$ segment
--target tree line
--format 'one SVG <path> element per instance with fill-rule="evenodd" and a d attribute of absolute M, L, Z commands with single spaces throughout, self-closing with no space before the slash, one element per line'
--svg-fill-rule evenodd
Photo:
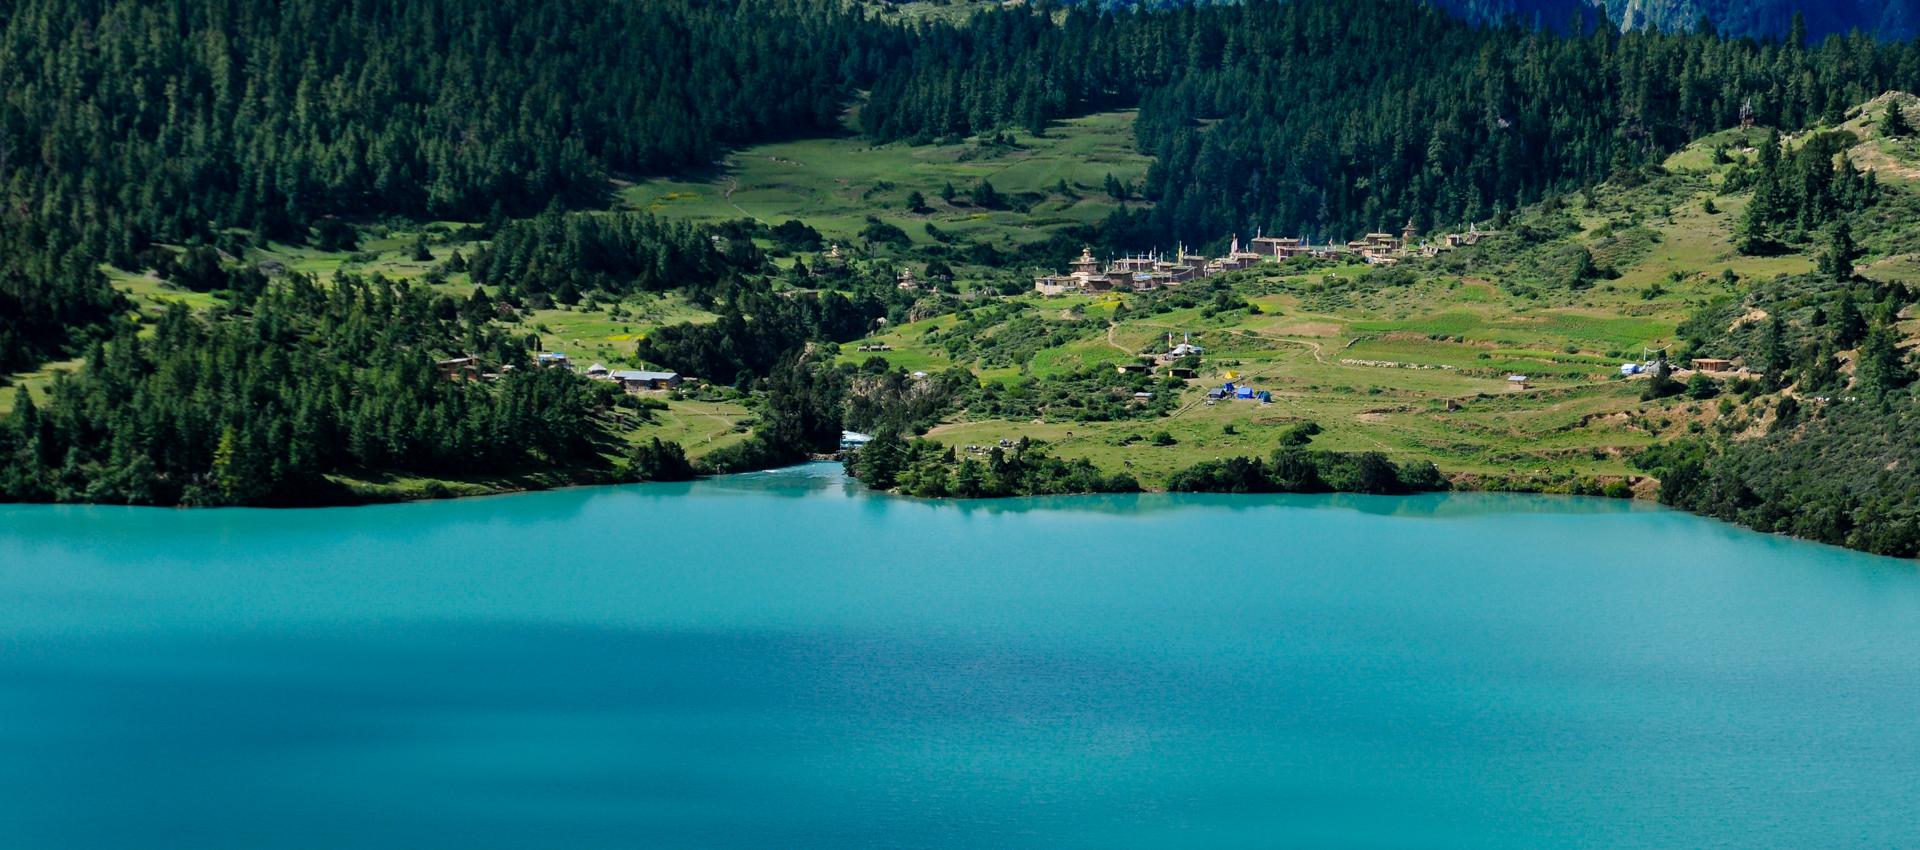
<path fill-rule="evenodd" d="M 721 239 L 712 229 L 665 221 L 644 213 L 566 213 L 553 208 L 535 217 L 503 223 L 466 263 L 474 282 L 494 286 L 499 299 L 516 303 L 536 294 L 570 305 L 589 292 L 617 298 L 637 291 L 681 290 L 706 293 L 734 274 L 758 272 L 765 263 L 749 239 Z"/>
<path fill-rule="evenodd" d="M 1339 452 L 1309 448 L 1312 437 L 1321 432 L 1317 423 L 1307 422 L 1290 427 L 1282 436 L 1280 445 L 1269 458 L 1240 456 L 1204 461 L 1175 473 L 1168 482 L 1170 492 L 1245 493 L 1310 493 L 1349 492 L 1373 494 L 1403 494 L 1448 489 L 1448 482 L 1430 461 L 1399 466 L 1380 452 Z"/>
<path fill-rule="evenodd" d="M 44 407 L 18 387 L 15 411 L 0 424 L 0 498 L 12 501 L 77 501 L 156 505 L 299 504 L 341 500 L 328 475 L 368 471 L 433 475 L 488 475 L 594 462 L 605 430 L 596 417 L 617 390 L 561 371 L 529 367 L 526 341 L 506 336 L 498 326 L 462 319 L 456 301 L 423 288 L 343 275 L 324 285 L 297 274 L 268 288 L 246 313 L 205 319 L 176 304 L 162 315 L 147 336 L 129 327 L 90 348 L 83 371 L 57 380 Z M 496 380 L 436 368 L 436 359 L 470 351 L 486 355 L 491 369 L 508 369 Z"/>
<path fill-rule="evenodd" d="M 1920 46 L 1834 36 L 1818 46 L 1594 27 L 1567 34 L 1516 26 L 1474 27 L 1414 0 L 1271 0 L 1144 11 L 993 9 L 961 23 L 896 24 L 816 0 L 542 0 L 507 5 L 466 0 L 331 4 L 313 0 L 21 0 L 0 13 L 0 179 L 7 237 L 0 288 L 0 348 L 0 365 L 10 369 L 81 351 L 125 305 L 94 270 L 102 261 L 139 271 L 148 246 L 262 240 L 337 242 L 344 215 L 487 220 L 604 203 L 611 175 L 703 167 L 730 144 L 837 131 L 842 109 L 866 89 L 860 129 L 877 140 L 1044 131 L 1049 121 L 1094 110 L 1138 106 L 1138 147 L 1157 158 L 1140 192 L 1151 205 L 1117 213 L 1091 234 L 1117 248 L 1182 239 L 1196 243 L 1255 229 L 1330 237 L 1414 222 L 1424 229 L 1481 218 L 1656 158 L 1705 130 L 1732 125 L 1750 101 L 1765 124 L 1800 128 L 1888 88 L 1920 86 Z M 535 284 L 559 292 L 604 282 L 546 268 Z"/>
<path fill-rule="evenodd" d="M 1238 230 L 1338 238 L 1413 222 L 1423 229 L 1476 221 L 1659 159 L 1701 134 L 1736 124 L 1749 103 L 1761 124 L 1792 128 L 1841 120 L 1847 107 L 1888 89 L 1920 86 L 1920 43 L 1879 43 L 1863 36 L 1831 37 L 1818 46 L 1722 37 L 1715 33 L 1620 32 L 1606 25 L 1568 34 L 1516 26 L 1473 27 L 1430 5 L 1409 0 L 1255 0 L 1243 4 L 1201 5 L 1147 14 L 1047 13 L 1018 8 L 981 13 L 966 28 L 928 33 L 913 61 L 882 75 L 863 114 L 863 131 L 877 139 L 921 139 L 1021 126 L 1038 133 L 1051 118 L 1122 105 L 1138 105 L 1138 147 L 1156 158 L 1141 191 L 1152 207 L 1116 213 L 1103 232 L 1133 238 L 1215 240 Z"/>
<path fill-rule="evenodd" d="M 871 77 L 911 34 L 832 4 L 801 0 L 535 0 L 506 4 L 467 0 L 404 0 L 336 3 L 323 0 L 22 0 L 0 9 L 0 299 L 0 371 L 80 352 L 125 306 L 95 269 L 104 261 L 137 272 L 151 243 L 217 243 L 235 238 L 331 244 L 344 216 L 487 220 L 604 202 L 610 175 L 704 166 L 726 145 L 790 135 L 832 132 L 855 84 Z"/>
<path fill-rule="evenodd" d="M 926 439 L 903 440 L 896 431 L 888 430 L 847 458 L 844 465 L 849 474 L 874 490 L 893 491 L 924 498 L 996 498 L 1041 495 L 1139 492 L 1139 484 L 1129 473 L 1106 474 L 1085 459 L 1066 460 L 1052 455 L 1042 445 L 1024 437 L 1010 446 L 993 446 L 981 455 L 961 457 L 953 448 Z"/>

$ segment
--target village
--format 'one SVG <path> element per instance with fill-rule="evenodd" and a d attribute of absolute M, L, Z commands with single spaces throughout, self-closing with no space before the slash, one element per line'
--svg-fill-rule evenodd
<path fill-rule="evenodd" d="M 1399 236 L 1384 232 L 1374 232 L 1342 244 L 1327 243 L 1316 247 L 1302 238 L 1257 236 L 1244 247 L 1236 234 L 1226 255 L 1212 258 L 1188 252 L 1182 245 L 1169 260 L 1156 252 L 1119 258 L 1102 265 L 1086 247 L 1067 273 L 1036 276 L 1033 290 L 1042 295 L 1053 296 L 1074 293 L 1139 292 L 1177 286 L 1189 281 L 1249 268 L 1262 263 L 1275 263 L 1302 257 L 1331 260 L 1356 259 L 1372 265 L 1391 266 L 1410 256 L 1435 256 L 1445 251 L 1477 243 L 1482 238 L 1498 234 L 1471 226 L 1466 233 L 1445 234 L 1438 242 L 1417 242 L 1418 233 L 1413 221 L 1408 221 Z"/>

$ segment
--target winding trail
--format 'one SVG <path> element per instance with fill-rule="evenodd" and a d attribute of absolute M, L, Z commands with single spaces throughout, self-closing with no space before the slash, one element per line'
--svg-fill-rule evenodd
<path fill-rule="evenodd" d="M 723 192 L 723 200 L 731 207 L 746 217 L 762 224 L 770 224 L 731 200 L 732 196 L 740 187 L 739 177 L 735 175 L 728 178 L 728 184 Z M 724 163 L 729 168 L 733 167 L 733 160 L 729 159 Z"/>

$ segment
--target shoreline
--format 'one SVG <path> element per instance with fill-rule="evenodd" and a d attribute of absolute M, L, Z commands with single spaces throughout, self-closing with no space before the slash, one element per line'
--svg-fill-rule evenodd
<path fill-rule="evenodd" d="M 54 504 L 152 507 L 191 510 L 237 507 L 276 510 L 359 507 L 432 501 L 449 501 L 576 488 L 652 483 L 684 483 L 622 480 L 611 470 L 560 467 L 517 475 L 475 479 L 437 478 L 403 475 L 357 477 L 345 474 L 327 475 L 324 493 L 340 497 L 295 501 L 284 500 L 242 505 L 121 505 L 110 502 L 75 501 L 11 502 L 6 504 Z M 1657 503 L 1657 481 L 1644 475 L 1624 479 L 1632 488 L 1632 495 L 1623 497 L 1543 486 L 1526 487 L 1527 480 L 1497 479 L 1498 484 L 1519 484 L 1524 486 L 1475 486 L 1493 480 L 1477 474 L 1458 474 L 1448 477 L 1449 486 L 1443 492 L 1578 496 L 1624 501 Z M 920 501 L 988 501 L 1007 498 L 1113 495 L 1109 492 L 1091 491 L 987 497 L 927 497 L 887 490 L 874 490 L 861 484 L 872 492 Z M 845 459 L 838 454 L 815 454 L 797 463 L 765 468 L 696 475 L 690 482 L 769 472 L 809 464 L 840 464 Z M 1137 492 L 1144 494 L 1175 493 L 1164 486 L 1142 486 Z M 1287 495 L 1288 491 L 1248 493 L 1222 493 L 1218 495 Z M 1330 490 L 1294 494 L 1298 495 L 1349 492 Z"/>
<path fill-rule="evenodd" d="M 814 455 L 797 463 L 763 469 L 697 475 L 686 481 L 620 481 L 611 471 L 581 468 L 559 469 L 502 478 L 481 480 L 396 478 L 385 484 L 343 476 L 328 476 L 335 492 L 358 497 L 331 501 L 225 506 L 183 505 L 123 505 L 101 502 L 8 502 L 0 504 L 125 507 L 199 511 L 239 508 L 265 511 L 340 509 L 432 502 L 445 502 L 576 489 L 658 483 L 688 483 L 770 473 L 803 466 L 841 463 L 834 455 Z M 1656 480 L 1642 476 L 1634 485 L 1630 497 L 1547 489 L 1460 486 L 1465 475 L 1449 477 L 1449 489 L 1395 494 L 1362 493 L 1346 491 L 1240 493 L 1180 491 L 1146 487 L 1129 495 L 1088 491 L 987 497 L 926 497 L 886 490 L 875 490 L 860 482 L 861 489 L 874 495 L 927 503 L 980 504 L 1026 499 L 1138 495 L 1292 496 L 1348 495 L 1399 498 L 1453 494 L 1475 494 L 1583 498 L 1663 508 L 1752 533 L 1783 538 L 1902 561 L 1915 559 L 1876 553 L 1784 532 L 1759 530 L 1745 524 L 1659 502 Z M 848 474 L 847 481 L 859 483 L 859 479 Z"/>

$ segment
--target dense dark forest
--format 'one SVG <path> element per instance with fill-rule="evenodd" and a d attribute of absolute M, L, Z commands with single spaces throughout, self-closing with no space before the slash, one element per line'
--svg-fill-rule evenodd
<path fill-rule="evenodd" d="M 557 197 L 580 203 L 595 201 L 608 171 L 652 171 L 708 163 L 719 144 L 832 128 L 863 55 L 888 43 L 884 32 L 818 3 L 745 0 L 729 3 L 427 0 L 335 3 L 306 0 L 168 0 L 164 2 L 62 2 L 26 0 L 4 13 L 5 138 L 11 176 L 36 178 L 17 188 L 52 206 L 106 202 L 104 249 L 127 248 L 146 238 L 178 238 L 222 227 L 249 227 L 268 237 L 298 236 L 317 215 L 366 213 L 479 219 L 498 203 L 511 212 L 537 212 Z"/>
<path fill-rule="evenodd" d="M 661 328 L 639 343 L 637 350 L 640 358 L 726 384 L 767 375 L 782 358 L 809 342 L 833 342 L 850 340 L 866 335 L 886 312 L 886 303 L 869 295 L 849 298 L 837 293 L 779 295 L 741 288 L 728 299 L 718 321 L 707 324 L 681 324 Z"/>
<path fill-rule="evenodd" d="M 1259 0 L 1149 15 L 1106 17 L 1076 12 L 1057 25 L 1044 15 L 1015 9 L 979 15 L 968 28 L 928 33 L 909 63 L 881 78 L 863 115 L 863 130 L 878 139 L 931 138 L 1012 125 L 1040 130 L 1051 117 L 1138 101 L 1138 144 L 1157 159 L 1142 191 L 1153 207 L 1109 229 L 1161 239 L 1216 240 L 1223 233 L 1255 229 L 1325 238 L 1398 227 L 1411 218 L 1421 229 L 1489 218 L 1555 191 L 1570 190 L 1658 158 L 1707 131 L 1734 125 L 1750 101 L 1760 123 L 1795 128 L 1830 118 L 1883 90 L 1920 85 L 1920 44 L 1883 44 L 1865 37 L 1832 38 L 1813 48 L 1692 33 L 1619 32 L 1604 26 L 1572 37 L 1521 27 L 1477 28 L 1413 0 Z"/>
<path fill-rule="evenodd" d="M 79 352 L 121 305 L 92 268 L 105 260 L 135 270 L 148 244 L 324 238 L 335 215 L 489 219 L 600 202 L 610 174 L 680 169 L 712 162 L 726 144 L 837 130 L 841 110 L 868 88 L 861 129 L 876 139 L 923 139 L 1017 127 L 1043 133 L 1048 120 L 1097 109 L 1139 105 L 1138 143 L 1158 160 L 1143 189 L 1153 206 L 1109 221 L 1101 240 L 1117 246 L 1258 229 L 1332 237 L 1414 221 L 1422 228 L 1482 218 L 1652 159 L 1703 131 L 1730 125 L 1750 100 L 1763 123 L 1795 128 L 1891 87 L 1920 85 L 1920 48 L 1850 36 L 1810 48 L 1697 34 L 1619 33 L 1603 25 L 1571 38 L 1523 27 L 1477 28 L 1413 0 L 1269 0 L 1148 12 L 990 10 L 961 25 L 892 26 L 810 0 L 482 3 L 466 0 L 331 4 L 300 0 L 167 0 L 159 3 L 26 1 L 0 11 L 0 168 L 8 248 L 0 281 L 0 368 Z M 644 268 L 583 271 L 584 275 L 660 285 Z M 556 290 L 584 283 L 549 267 L 525 285 Z"/>
<path fill-rule="evenodd" d="M 38 217 L 9 203 L 0 213 L 0 375 L 30 368 L 36 363 L 75 351 L 86 339 L 104 337 L 113 319 L 129 309 L 126 299 L 109 285 L 91 254 L 64 222 Z"/>
<path fill-rule="evenodd" d="M 476 220 L 600 202 L 609 173 L 673 169 L 709 163 L 723 144 L 831 130 L 852 89 L 908 35 L 809 0 L 591 2 L 587 0 L 335 2 L 312 0 L 25 0 L 0 6 L 0 186 L 5 259 L 0 261 L 0 371 L 79 352 L 120 304 L 93 268 L 104 260 L 133 270 L 148 243 L 210 241 L 239 227 L 256 237 L 303 242 L 328 216 L 395 216 Z"/>
<path fill-rule="evenodd" d="M 477 249 L 467 264 L 474 282 L 496 287 L 501 300 L 520 301 L 537 294 L 562 303 L 575 303 L 583 294 L 596 291 L 615 297 L 637 291 L 687 290 L 706 291 L 735 274 L 759 271 L 763 261 L 750 240 L 717 241 L 709 230 L 657 219 L 645 214 L 566 214 L 552 209 L 534 218 L 510 222 L 497 229 L 489 243 Z"/>
<path fill-rule="evenodd" d="M 481 475 L 593 461 L 600 430 L 591 419 L 613 388 L 558 370 L 528 368 L 525 345 L 483 321 L 461 317 L 456 301 L 420 288 L 342 276 L 325 285 L 298 276 L 270 290 L 244 314 L 205 320 L 176 305 L 161 318 L 150 337 L 126 331 L 93 348 L 81 375 L 58 382 L 44 410 L 21 392 L 15 413 L 0 428 L 0 495 L 8 499 L 195 505 L 323 502 L 331 500 L 323 475 L 350 470 Z M 462 351 L 482 352 L 510 370 L 496 381 L 454 380 L 436 369 L 436 358 Z"/>

